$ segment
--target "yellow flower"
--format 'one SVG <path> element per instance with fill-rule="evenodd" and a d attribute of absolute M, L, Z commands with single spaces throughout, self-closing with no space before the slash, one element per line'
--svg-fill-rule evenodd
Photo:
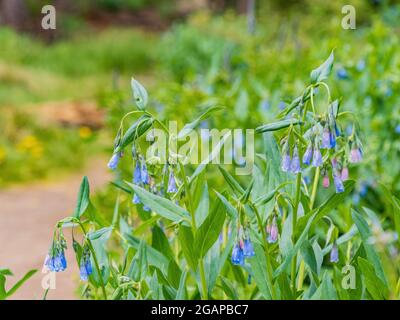
<path fill-rule="evenodd" d="M 92 135 L 92 131 L 89 127 L 85 126 L 79 128 L 79 136 L 83 139 L 85 139 L 91 136 Z"/>

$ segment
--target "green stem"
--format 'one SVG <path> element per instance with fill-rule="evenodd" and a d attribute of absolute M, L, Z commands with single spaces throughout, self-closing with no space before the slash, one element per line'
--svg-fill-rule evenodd
<path fill-rule="evenodd" d="M 300 171 L 297 175 L 296 187 L 296 191 L 294 208 L 292 218 L 292 236 L 293 246 L 296 242 L 295 233 L 296 229 L 297 219 L 297 214 L 299 206 L 301 189 L 301 184 L 302 174 Z M 297 260 L 297 256 L 296 254 L 293 258 L 291 272 L 291 276 L 292 288 L 295 293 L 296 291 L 296 276 Z"/>
<path fill-rule="evenodd" d="M 94 249 L 90 241 L 91 240 L 88 240 L 89 248 L 93 257 L 94 263 L 95 263 L 95 267 L 99 276 L 100 282 L 101 287 L 103 296 L 105 300 L 108 300 L 107 294 L 106 292 L 104 283 L 100 268 L 98 262 Z"/>
<path fill-rule="evenodd" d="M 267 238 L 265 230 L 263 226 L 262 220 L 257 209 L 254 204 L 250 204 L 255 213 L 258 225 L 262 235 L 266 260 L 267 266 L 267 274 L 268 278 L 267 281 L 269 285 L 272 299 L 275 300 L 276 298 L 276 294 L 275 289 L 273 285 L 273 277 L 272 266 L 270 260 L 269 252 L 268 247 Z"/>
<path fill-rule="evenodd" d="M 101 287 L 103 296 L 105 300 L 108 300 L 107 294 L 105 288 L 105 286 L 101 272 L 96 255 L 96 254 L 90 240 L 88 238 L 87 240 L 88 245 L 91 253 L 92 254 L 95 265 L 96 270 L 99 276 L 100 282 Z M 79 219 L 74 219 L 75 221 L 80 227 L 86 238 L 86 231 L 83 225 Z"/>
<path fill-rule="evenodd" d="M 202 300 L 208 300 L 208 295 L 207 284 L 205 276 L 204 266 L 203 263 L 203 259 L 200 259 L 199 262 L 199 267 L 201 282 L 201 292 Z"/>
<path fill-rule="evenodd" d="M 313 185 L 313 187 L 310 200 L 310 208 L 312 211 L 315 202 L 317 187 L 318 189 L 318 185 L 320 173 L 320 167 L 317 167 L 315 173 Z"/>

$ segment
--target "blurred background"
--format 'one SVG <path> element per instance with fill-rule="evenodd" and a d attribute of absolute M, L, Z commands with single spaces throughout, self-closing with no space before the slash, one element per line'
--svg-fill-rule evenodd
<path fill-rule="evenodd" d="M 40 269 L 51 239 L 51 229 L 56 221 L 72 212 L 81 175 L 88 174 L 98 205 L 106 211 L 113 203 L 107 182 L 111 176 L 105 166 L 112 151 L 112 142 L 122 114 L 134 108 L 129 77 L 134 76 L 148 89 L 153 110 L 163 119 L 174 119 L 183 123 L 194 116 L 207 104 L 224 104 L 229 110 L 229 117 L 209 119 L 208 126 L 252 128 L 272 120 L 286 104 L 299 94 L 309 79 L 309 72 L 327 58 L 331 50 L 335 49 L 334 75 L 329 79 L 335 97 L 343 97 L 343 108 L 357 113 L 364 136 L 365 163 L 351 175 L 357 178 L 357 187 L 351 199 L 355 203 L 367 204 L 383 215 L 387 214 L 387 200 L 378 183 L 383 183 L 397 195 L 400 189 L 400 108 L 400 55 L 399 50 L 400 2 L 392 0 L 354 0 L 348 1 L 298 0 L 133 0 L 0 0 L 0 267 L 10 267 L 17 277 L 33 267 L 39 270 L 32 283 L 16 294 L 15 298 L 40 298 L 42 294 Z M 76 298 L 74 275 L 77 270 L 72 267 L 62 274 L 57 274 L 60 289 L 50 293 L 49 298 Z M 42 30 L 42 6 L 52 4 L 56 9 L 56 30 Z M 342 29 L 342 6 L 352 4 L 356 11 L 356 30 Z"/>

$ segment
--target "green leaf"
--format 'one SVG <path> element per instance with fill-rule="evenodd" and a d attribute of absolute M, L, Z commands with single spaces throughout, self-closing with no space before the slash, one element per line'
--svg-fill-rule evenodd
<path fill-rule="evenodd" d="M 222 276 L 220 278 L 221 282 L 221 286 L 223 290 L 230 300 L 238 300 L 239 298 L 238 294 L 235 289 L 232 283 L 229 279 Z"/>
<path fill-rule="evenodd" d="M 318 288 L 314 295 L 310 299 L 317 300 L 337 300 L 337 294 L 330 277 L 328 273 L 326 272 L 323 277 L 323 279 L 321 284 Z"/>
<path fill-rule="evenodd" d="M 87 234 L 87 238 L 92 241 L 98 239 L 104 235 L 104 236 L 108 238 L 110 235 L 113 228 L 111 227 L 105 227 L 98 230 L 92 232 L 88 232 Z"/>
<path fill-rule="evenodd" d="M 256 128 L 255 131 L 257 133 L 262 133 L 266 132 L 275 131 L 289 127 L 290 125 L 294 125 L 301 124 L 301 121 L 294 119 L 284 119 L 286 120 L 281 120 L 276 122 L 263 125 Z"/>
<path fill-rule="evenodd" d="M 23 284 L 37 272 L 37 270 L 30 270 L 6 293 L 6 296 L 7 298 L 14 294 Z M 1 283 L 1 279 L 0 281 Z M 1 300 L 1 296 L 0 298 Z"/>
<path fill-rule="evenodd" d="M 176 295 L 175 300 L 185 300 L 186 298 L 186 285 L 187 271 L 183 271 L 185 272 L 182 272 L 179 284 L 179 287 Z"/>
<path fill-rule="evenodd" d="M 197 268 L 197 252 L 195 251 L 194 244 L 194 236 L 192 232 L 191 228 L 181 225 L 179 227 L 178 239 L 182 249 L 183 254 L 187 262 L 191 269 L 196 270 Z"/>
<path fill-rule="evenodd" d="M 139 248 L 137 252 L 138 270 L 139 274 L 138 278 L 140 281 L 145 279 L 145 278 L 147 274 L 148 267 L 147 260 L 148 262 L 147 255 L 147 246 L 144 240 L 142 239 L 140 243 Z"/>
<path fill-rule="evenodd" d="M 203 189 L 201 195 L 200 201 L 195 211 L 195 214 L 196 226 L 198 226 L 202 224 L 206 218 L 209 212 L 210 201 L 209 199 L 208 186 L 206 182 L 205 182 L 203 186 Z"/>
<path fill-rule="evenodd" d="M 175 257 L 173 252 L 170 246 L 168 239 L 161 228 L 157 225 L 152 228 L 152 247 L 161 252 L 168 258 L 175 261 Z"/>
<path fill-rule="evenodd" d="M 362 258 L 363 257 L 358 257 L 357 262 L 362 274 L 366 288 L 374 300 L 383 300 L 387 298 L 388 293 L 388 289 L 384 282 L 376 275 L 376 271 L 373 265 L 367 260 Z"/>
<path fill-rule="evenodd" d="M 146 90 L 138 81 L 133 78 L 131 80 L 131 85 L 135 102 L 139 110 L 144 110 L 148 102 L 148 95 Z"/>
<path fill-rule="evenodd" d="M 204 256 L 218 238 L 225 220 L 225 210 L 221 210 L 221 201 L 217 200 L 213 209 L 204 221 L 202 225 L 197 229 L 195 236 L 195 243 L 198 254 L 197 253 L 198 258 L 203 258 Z"/>
<path fill-rule="evenodd" d="M 332 69 L 334 60 L 334 55 L 333 51 L 332 51 L 327 60 L 317 68 L 313 70 L 312 71 L 310 75 L 311 79 L 311 82 L 314 83 L 322 81 L 327 79 Z"/>
<path fill-rule="evenodd" d="M 90 191 L 88 178 L 85 175 L 81 183 L 78 195 L 77 204 L 75 211 L 73 215 L 74 217 L 79 218 L 83 215 L 88 208 L 90 203 L 89 194 L 90 196 Z"/>
<path fill-rule="evenodd" d="M 343 203 L 346 198 L 352 191 L 354 187 L 355 183 L 352 179 L 344 182 L 345 191 L 341 193 L 335 193 L 330 196 L 326 201 L 317 208 L 312 211 L 299 219 L 297 223 L 296 230 L 296 234 L 300 233 L 303 229 L 305 225 L 309 220 L 310 217 L 316 213 L 316 216 L 314 220 L 313 224 L 317 223 L 320 219 L 329 214 L 333 210 L 338 207 L 339 204 Z"/>
<path fill-rule="evenodd" d="M 141 136 L 153 125 L 153 118 L 152 118 L 147 115 L 143 115 L 136 121 L 135 121 L 125 133 L 121 140 L 120 144 L 115 148 L 114 153 L 120 152 L 129 144 L 140 137 Z"/>
<path fill-rule="evenodd" d="M 256 284 L 264 298 L 269 300 L 272 298 L 270 289 L 272 285 L 267 274 L 267 263 L 264 251 L 262 247 L 258 243 L 254 243 L 255 257 L 249 259 L 249 263 L 250 263 L 253 274 L 254 280 Z"/>
<path fill-rule="evenodd" d="M 175 222 L 180 222 L 184 220 L 189 221 L 190 216 L 186 210 L 167 199 L 154 194 L 138 186 L 128 182 L 125 182 L 130 186 L 140 199 L 142 203 L 151 208 L 155 212 L 159 215 L 165 218 Z"/>
<path fill-rule="evenodd" d="M 276 277 L 282 272 L 286 270 L 293 258 L 297 253 L 298 251 L 302 246 L 308 235 L 308 232 L 317 214 L 317 212 L 315 212 L 309 219 L 301 234 L 293 248 L 289 251 L 288 255 L 286 256 L 281 264 L 274 272 L 274 277 Z"/>
<path fill-rule="evenodd" d="M 220 166 L 218 166 L 219 169 L 225 180 L 232 189 L 237 195 L 240 195 L 244 193 L 244 190 L 241 185 L 237 182 L 235 178 L 233 178 L 230 174 L 224 167 Z"/>
<path fill-rule="evenodd" d="M 146 248 L 148 263 L 148 264 L 153 266 L 157 268 L 166 276 L 168 275 L 168 271 L 169 261 L 162 253 L 148 245 L 149 244 L 145 244 Z M 138 250 L 141 241 L 135 237 L 129 234 L 125 234 L 124 237 L 129 245 Z"/>
<path fill-rule="evenodd" d="M 301 254 L 303 257 L 305 262 L 313 273 L 316 274 L 318 274 L 318 269 L 317 262 L 313 248 L 308 240 L 305 240 L 301 247 Z"/>
<path fill-rule="evenodd" d="M 367 221 L 358 213 L 354 210 L 352 210 L 352 216 L 353 220 L 356 225 L 361 237 L 368 261 L 373 264 L 374 271 L 377 275 L 383 282 L 386 286 L 387 282 L 379 257 L 370 241 L 372 234 L 368 225 Z"/>
<path fill-rule="evenodd" d="M 236 219 L 238 215 L 237 209 L 234 207 L 232 205 L 223 195 L 219 193 L 215 190 L 214 191 L 225 207 L 226 211 L 232 220 Z"/>
<path fill-rule="evenodd" d="M 178 139 L 182 139 L 186 136 L 194 129 L 198 127 L 202 121 L 210 117 L 211 114 L 218 111 L 222 110 L 224 108 L 221 106 L 213 106 L 211 107 L 210 107 L 197 118 L 192 122 L 185 125 L 179 132 L 177 136 Z"/>

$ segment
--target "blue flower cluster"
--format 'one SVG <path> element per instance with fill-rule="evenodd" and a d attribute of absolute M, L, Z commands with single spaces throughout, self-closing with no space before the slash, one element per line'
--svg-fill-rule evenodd
<path fill-rule="evenodd" d="M 252 242 L 250 239 L 247 229 L 243 230 L 240 227 L 238 234 L 237 240 L 236 243 L 233 248 L 231 258 L 232 264 L 237 265 L 243 266 L 245 262 L 245 258 L 250 258 L 254 256 L 255 254 Z"/>
<path fill-rule="evenodd" d="M 319 167 L 322 169 L 323 181 L 323 187 L 328 188 L 330 184 L 328 172 L 331 168 L 332 176 L 335 187 L 337 193 L 344 192 L 344 186 L 343 181 L 347 180 L 349 176 L 348 163 L 357 163 L 361 161 L 363 156 L 362 147 L 361 143 L 355 131 L 354 126 L 351 132 L 348 132 L 346 138 L 346 132 L 341 133 L 337 124 L 335 113 L 337 113 L 338 104 L 336 101 L 330 105 L 326 114 L 321 117 L 319 121 L 312 125 L 303 136 L 306 147 L 302 156 L 302 164 L 306 166 Z M 291 131 L 283 140 L 281 166 L 282 171 L 286 172 L 297 173 L 302 171 L 301 165 L 299 159 L 299 152 L 301 145 L 298 140 L 292 148 L 289 143 Z"/>
<path fill-rule="evenodd" d="M 44 265 L 48 268 L 47 269 L 53 272 L 57 272 L 64 271 L 67 267 L 67 262 L 65 257 L 64 250 L 66 247 L 65 241 L 66 240 L 63 239 L 59 240 L 54 240 L 48 254 L 47 255 L 45 259 Z"/>
<path fill-rule="evenodd" d="M 91 257 L 89 248 L 87 247 L 88 246 L 84 247 L 82 255 L 80 262 L 80 277 L 82 281 L 87 281 L 89 277 L 93 272 L 91 261 Z"/>

